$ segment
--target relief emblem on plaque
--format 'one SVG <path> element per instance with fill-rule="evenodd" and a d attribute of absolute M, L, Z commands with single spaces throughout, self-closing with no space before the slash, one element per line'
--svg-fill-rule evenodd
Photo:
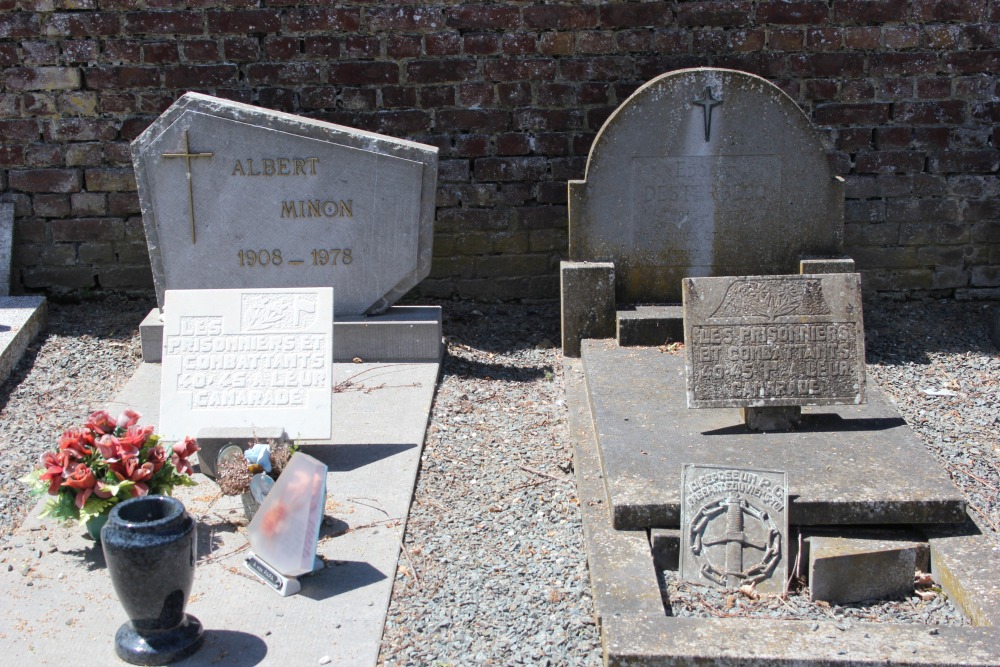
<path fill-rule="evenodd" d="M 787 573 L 787 481 L 785 473 L 781 472 L 686 464 L 682 476 L 682 505 L 680 578 L 693 582 L 723 588 L 735 588 L 752 583 L 760 592 L 781 593 Z"/>

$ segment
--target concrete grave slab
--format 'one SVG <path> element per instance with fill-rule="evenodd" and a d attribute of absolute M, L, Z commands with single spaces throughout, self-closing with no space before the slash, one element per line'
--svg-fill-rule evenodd
<path fill-rule="evenodd" d="M 904 597 L 913 592 L 916 566 L 917 545 L 891 541 L 829 536 L 814 536 L 809 539 L 809 575 L 810 599 L 842 604 L 870 600 L 890 599 Z"/>
<path fill-rule="evenodd" d="M 4 382 L 10 375 L 14 367 L 20 360 L 30 344 L 46 327 L 48 311 L 45 296 L 1 296 L 0 301 L 0 383 Z"/>
<path fill-rule="evenodd" d="M 859 273 L 842 274 L 689 278 L 683 280 L 687 406 L 693 408 L 750 407 L 855 404 L 864 402 L 865 372 L 864 334 Z"/>
<path fill-rule="evenodd" d="M 608 117 L 591 146 L 584 180 L 569 182 L 569 258 L 574 261 L 609 261 L 615 264 L 618 303 L 680 303 L 682 278 L 694 276 L 795 274 L 800 258 L 840 256 L 843 242 L 843 183 L 830 170 L 824 147 L 807 117 L 791 98 L 766 79 L 743 72 L 709 67 L 668 72 L 643 85 Z"/>
<path fill-rule="evenodd" d="M 334 396 L 336 414 L 350 416 L 336 420 L 330 440 L 306 444 L 302 450 L 328 464 L 328 499 L 317 553 L 327 564 L 323 571 L 302 578 L 301 594 L 280 599 L 273 590 L 245 571 L 242 563 L 247 553 L 246 523 L 239 497 L 221 496 L 215 484 L 198 473 L 199 486 L 179 489 L 177 495 L 198 522 L 198 560 L 189 611 L 206 627 L 206 645 L 194 656 L 176 664 L 183 666 L 312 665 L 321 664 L 375 666 L 439 367 L 436 363 L 413 364 L 336 364 L 333 369 L 334 382 L 348 388 Z M 0 589 L 8 605 L 0 620 L 0 636 L 17 639 L 5 643 L 5 659 L 13 664 L 49 665 L 82 664 L 119 664 L 113 650 L 114 631 L 127 617 L 111 588 L 100 549 L 76 525 L 60 526 L 37 518 L 41 503 L 16 533 L 15 543 L 23 545 L 2 553 L 15 569 L 0 576 Z M 143 413 L 142 423 L 159 424 L 160 365 L 143 364 L 109 409 L 132 407 Z"/>
<path fill-rule="evenodd" d="M 189 92 L 172 105 L 132 143 L 132 155 L 159 306 L 167 289 L 334 286 L 337 290 L 337 315 L 380 314 L 430 272 L 438 158 L 434 147 Z"/>
<path fill-rule="evenodd" d="M 683 341 L 683 317 L 681 305 L 655 306 L 647 306 L 639 305 L 633 310 L 618 310 L 617 315 L 617 336 L 618 344 L 623 347 L 636 346 L 657 346 L 667 343 Z"/>
<path fill-rule="evenodd" d="M 1000 547 L 989 536 L 985 536 L 971 520 L 959 525 L 936 527 L 924 531 L 929 540 L 931 553 L 931 568 L 934 580 L 942 585 L 958 608 L 977 626 L 1000 626 L 1000 580 L 997 575 L 1000 570 Z"/>
<path fill-rule="evenodd" d="M 160 413 L 164 419 L 160 430 L 164 437 L 176 438 L 211 427 L 244 427 L 250 436 L 254 428 L 281 427 L 294 439 L 324 439 L 330 436 L 333 338 L 333 288 L 213 290 L 167 290 L 163 342 L 163 381 Z"/>
<path fill-rule="evenodd" d="M 635 546 L 636 530 L 614 530 L 600 482 L 602 474 L 598 436 L 584 381 L 584 360 L 566 359 L 565 364 L 568 415 L 574 446 L 574 460 L 596 610 L 602 633 L 605 666 L 619 667 L 682 665 L 696 664 L 714 667 L 758 667 L 762 665 L 800 665 L 804 667 L 887 664 L 952 666 L 959 665 L 989 667 L 1000 663 L 1000 630 L 996 627 L 929 627 L 917 624 L 855 623 L 849 626 L 833 621 L 811 622 L 738 618 L 699 619 L 669 617 L 662 604 L 655 604 L 649 592 L 659 590 L 652 567 L 653 554 Z M 997 606 L 988 599 L 997 585 L 990 587 L 972 586 L 966 589 L 973 606 Z M 996 563 L 989 559 L 983 566 L 983 573 L 995 572 Z M 978 549 L 989 551 L 989 540 L 979 536 Z M 959 593 L 948 583 L 944 589 L 953 600 Z M 671 540 L 670 532 L 662 532 L 661 539 Z"/>
<path fill-rule="evenodd" d="M 683 356 L 648 348 L 622 348 L 610 341 L 583 341 L 582 359 L 599 442 L 603 472 L 615 528 L 679 527 L 681 464 L 730 465 L 733 460 L 752 468 L 785 470 L 789 477 L 791 505 L 789 521 L 792 525 L 923 523 L 947 523 L 964 520 L 965 500 L 874 383 L 868 380 L 866 405 L 804 408 L 800 429 L 787 433 L 751 433 L 744 426 L 738 409 L 689 410 L 685 405 L 685 377 Z"/>

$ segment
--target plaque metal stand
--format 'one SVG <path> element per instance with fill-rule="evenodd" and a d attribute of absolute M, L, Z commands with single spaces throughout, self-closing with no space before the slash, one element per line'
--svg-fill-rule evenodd
<path fill-rule="evenodd" d="M 301 584 L 298 577 L 287 577 L 276 570 L 251 551 L 249 556 L 245 560 L 245 566 L 260 579 L 277 591 L 280 596 L 287 597 L 299 593 L 301 589 Z M 316 557 L 314 562 L 313 569 L 309 574 L 322 570 L 326 566 L 320 558 Z"/>

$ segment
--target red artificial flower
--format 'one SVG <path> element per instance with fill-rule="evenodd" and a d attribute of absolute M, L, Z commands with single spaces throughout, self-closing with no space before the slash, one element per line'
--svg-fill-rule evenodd
<path fill-rule="evenodd" d="M 96 484 L 96 479 L 91 469 L 85 463 L 78 463 L 68 475 L 63 483 L 64 486 L 68 486 L 77 490 L 75 501 L 77 508 L 83 508 L 86 501 L 93 491 Z"/>
<path fill-rule="evenodd" d="M 100 434 L 112 434 L 116 427 L 116 423 L 107 411 L 102 410 L 93 412 L 85 424 L 85 428 Z"/>
<path fill-rule="evenodd" d="M 152 464 L 154 473 L 159 472 L 162 467 L 165 463 L 167 459 L 167 453 L 165 448 L 161 445 L 157 444 L 151 448 L 147 453 L 147 463 Z"/>
<path fill-rule="evenodd" d="M 173 453 L 171 456 L 171 461 L 179 473 L 193 475 L 193 469 L 187 458 L 200 449 L 195 439 L 188 436 L 184 440 L 173 445 Z"/>
<path fill-rule="evenodd" d="M 93 453 L 94 440 L 91 434 L 85 430 L 79 429 L 72 429 L 63 433 L 58 442 L 58 449 L 71 452 L 72 457 L 76 459 L 81 459 Z"/>
<path fill-rule="evenodd" d="M 131 409 L 125 409 L 118 417 L 116 424 L 118 428 L 127 429 L 135 425 L 141 417 L 141 414 Z M 152 431 L 152 427 L 150 427 L 150 432 Z"/>
<path fill-rule="evenodd" d="M 49 483 L 48 493 L 51 495 L 56 495 L 65 478 L 65 471 L 71 464 L 71 457 L 70 453 L 65 451 L 55 452 L 48 451 L 42 455 L 42 464 L 44 471 L 38 478 Z"/>
<path fill-rule="evenodd" d="M 140 427 L 136 425 L 130 425 L 123 436 L 119 438 L 119 442 L 125 445 L 139 449 L 143 446 L 148 439 L 153 434 L 154 428 L 151 424 L 144 427 Z"/>

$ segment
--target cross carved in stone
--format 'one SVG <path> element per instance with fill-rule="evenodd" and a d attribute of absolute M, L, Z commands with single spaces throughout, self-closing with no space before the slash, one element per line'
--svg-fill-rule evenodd
<path fill-rule="evenodd" d="M 164 153 L 160 155 L 165 158 L 184 158 L 186 163 L 186 175 L 189 198 L 189 212 L 191 232 L 192 244 L 196 244 L 196 232 L 191 165 L 191 160 L 197 158 L 211 158 L 214 153 L 204 152 L 191 153 L 189 147 L 188 130 L 184 130 L 183 137 L 183 152 L 179 153 Z"/>
<path fill-rule="evenodd" d="M 714 107 L 722 104 L 722 99 L 715 99 L 710 86 L 705 86 L 702 97 L 692 100 L 692 103 L 702 107 L 703 111 L 705 140 L 706 142 L 710 140 L 712 113 Z"/>

